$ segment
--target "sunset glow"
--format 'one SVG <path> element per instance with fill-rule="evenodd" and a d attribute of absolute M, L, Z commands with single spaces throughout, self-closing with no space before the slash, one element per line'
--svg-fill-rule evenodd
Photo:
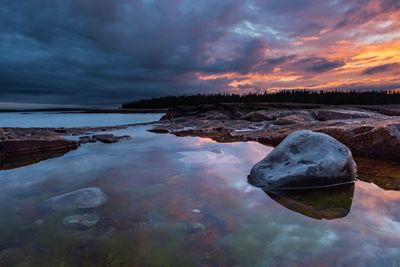
<path fill-rule="evenodd" d="M 190 0 L 162 1 L 127 0 L 49 1 L 45 3 L 34 1 L 20 5 L 15 1 L 7 0 L 0 9 L 0 70 L 0 96 L 2 102 L 20 102 L 66 104 L 115 104 L 130 100 L 169 95 L 204 94 L 220 92 L 237 93 L 260 92 L 285 89 L 342 90 L 387 90 L 400 88 L 400 0 L 336 0 L 262 1 L 258 0 L 242 1 L 194 1 Z"/>

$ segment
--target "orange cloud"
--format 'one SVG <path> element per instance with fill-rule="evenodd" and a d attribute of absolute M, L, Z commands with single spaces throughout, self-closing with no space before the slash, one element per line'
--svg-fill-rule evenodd
<path fill-rule="evenodd" d="M 226 86 L 235 88 L 242 87 L 251 88 L 251 87 L 276 90 L 285 89 L 306 88 L 310 89 L 333 88 L 349 88 L 357 86 L 372 86 L 378 88 L 389 83 L 400 84 L 400 77 L 390 72 L 383 72 L 373 77 L 361 74 L 367 68 L 400 62 L 400 40 L 371 44 L 360 44 L 350 40 L 343 39 L 334 42 L 332 46 L 327 47 L 324 51 L 320 51 L 320 56 L 332 61 L 337 60 L 342 60 L 346 63 L 344 65 L 326 72 L 309 74 L 302 73 L 301 70 L 289 70 L 283 66 L 277 66 L 271 69 L 270 73 L 263 74 L 257 73 L 242 74 L 233 72 L 229 72 L 220 74 L 199 74 L 198 79 L 203 80 L 228 79 Z"/>

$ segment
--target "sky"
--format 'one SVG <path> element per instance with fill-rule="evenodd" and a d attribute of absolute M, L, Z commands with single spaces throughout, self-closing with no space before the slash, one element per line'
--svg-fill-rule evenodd
<path fill-rule="evenodd" d="M 0 0 L 0 103 L 49 103 L 55 105 L 114 105 L 127 101 L 157 96 L 223 92 L 232 93 L 259 92 L 301 88 L 315 90 L 352 89 L 357 90 L 400 89 L 400 0 L 223 0 L 28 0 Z"/>

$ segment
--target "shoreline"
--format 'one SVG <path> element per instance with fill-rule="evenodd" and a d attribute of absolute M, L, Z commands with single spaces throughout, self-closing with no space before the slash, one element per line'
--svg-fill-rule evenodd
<path fill-rule="evenodd" d="M 69 152 L 77 149 L 83 144 L 96 142 L 111 143 L 123 141 L 131 138 L 127 136 L 115 136 L 111 134 L 95 134 L 98 133 L 129 128 L 130 127 L 157 123 L 157 121 L 129 124 L 121 125 L 96 127 L 56 127 L 52 128 L 46 127 L 31 127 L 27 128 L 21 127 L 0 127 L 0 170 L 5 169 L 10 169 L 32 164 L 44 160 L 61 156 Z M 75 136 L 79 138 L 78 140 L 65 139 L 66 136 Z"/>
<path fill-rule="evenodd" d="M 180 107 L 169 109 L 159 121 L 99 127 L 56 127 L 48 128 L 32 127 L 28 128 L 12 127 L 0 127 L 0 169 L 10 169 L 35 163 L 47 159 L 61 156 L 87 143 L 100 141 L 92 136 L 98 133 L 142 125 L 153 125 L 149 131 L 160 134 L 169 133 L 179 137 L 192 136 L 210 138 L 218 142 L 240 142 L 253 141 L 270 146 L 276 146 L 289 134 L 296 130 L 307 129 L 327 133 L 342 142 L 351 149 L 360 168 L 362 177 L 367 177 L 367 181 L 377 184 L 382 188 L 399 190 L 400 168 L 400 106 L 336 106 L 282 103 L 265 104 L 267 103 L 249 104 L 233 103 L 235 104 L 223 104 Z M 126 140 L 122 137 L 108 137 L 108 143 Z M 85 137 L 79 140 L 68 140 L 66 136 Z"/>
<path fill-rule="evenodd" d="M 158 126 L 154 127 L 151 131 L 157 133 L 169 133 L 179 136 L 192 136 L 207 137 L 219 142 L 248 141 L 255 141 L 266 145 L 275 146 L 291 133 L 298 130 L 310 130 L 325 133 L 333 137 L 349 147 L 355 156 L 395 161 L 400 162 L 400 106 L 342 106 L 278 103 L 256 103 L 252 104 L 242 103 L 222 104 L 191 106 L 182 106 L 171 109 L 162 117 Z"/>

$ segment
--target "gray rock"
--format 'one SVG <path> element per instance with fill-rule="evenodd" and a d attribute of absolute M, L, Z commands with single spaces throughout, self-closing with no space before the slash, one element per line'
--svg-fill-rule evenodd
<path fill-rule="evenodd" d="M 352 157 L 351 151 L 344 145 L 330 136 L 325 134 L 305 130 L 292 133 L 286 138 L 265 158 L 259 162 L 253 167 L 249 176 L 249 182 L 254 185 L 268 189 L 271 188 L 292 188 L 315 187 L 327 186 L 345 183 L 354 181 L 357 171 L 357 167 Z"/>
<path fill-rule="evenodd" d="M 90 136 L 80 136 L 79 138 L 79 142 L 82 144 L 91 143 L 95 143 L 96 141 L 96 139 Z"/>
<path fill-rule="evenodd" d="M 53 197 L 43 202 L 41 206 L 42 208 L 57 211 L 72 209 L 77 209 L 92 208 L 97 207 L 104 204 L 108 199 L 108 198 L 103 192 L 100 188 L 94 187 L 89 188 L 85 188 L 61 195 Z"/>
<path fill-rule="evenodd" d="M 119 136 L 115 136 L 112 134 L 100 134 L 98 135 L 93 135 L 92 137 L 93 139 L 103 143 L 112 143 L 129 140 L 132 138 L 128 135 Z"/>
<path fill-rule="evenodd" d="M 370 112 L 364 111 L 345 110 L 337 109 L 332 110 L 326 109 L 315 110 L 315 117 L 319 120 L 323 121 L 334 120 L 358 119 L 361 118 L 369 118 L 374 117 L 374 114 Z M 375 118 L 379 115 L 375 114 Z"/>
<path fill-rule="evenodd" d="M 243 120 L 254 122 L 260 122 L 268 120 L 272 120 L 276 118 L 271 113 L 271 112 L 260 110 L 262 111 L 256 111 L 250 112 L 241 117 L 240 119 Z"/>
<path fill-rule="evenodd" d="M 98 216 L 94 214 L 77 214 L 79 215 L 74 215 L 65 217 L 63 220 L 63 224 L 70 228 L 75 229 L 86 229 L 91 227 L 97 224 L 99 220 L 99 216 Z"/>

